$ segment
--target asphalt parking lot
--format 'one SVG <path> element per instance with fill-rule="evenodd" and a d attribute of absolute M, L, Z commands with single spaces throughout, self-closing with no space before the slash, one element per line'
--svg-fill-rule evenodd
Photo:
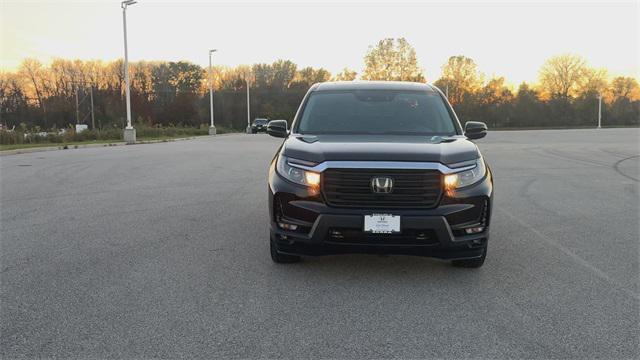
<path fill-rule="evenodd" d="M 480 269 L 459 269 L 441 261 L 419 257 L 350 255 L 310 258 L 299 264 L 275 265 L 269 259 L 266 171 L 280 140 L 263 135 L 234 135 L 156 144 L 82 149 L 4 156 L 0 158 L 1 241 L 0 342 L 2 358 L 34 357 L 119 358 L 285 358 L 466 358 L 636 358 L 640 357 L 639 194 L 639 129 L 633 129 L 492 132 L 478 143 L 495 174 L 496 198 L 487 263 Z"/>

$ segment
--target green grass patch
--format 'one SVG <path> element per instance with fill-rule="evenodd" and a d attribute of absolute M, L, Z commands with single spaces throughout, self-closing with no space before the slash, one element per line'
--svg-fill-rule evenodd
<path fill-rule="evenodd" d="M 64 148 L 65 146 L 68 148 L 72 148 L 75 146 L 93 144 L 104 144 L 106 147 L 109 144 L 114 144 L 123 143 L 123 141 L 113 140 L 95 140 L 91 141 L 82 141 L 62 143 L 28 143 L 20 144 L 0 145 L 0 151 L 21 149 L 34 148 L 48 147 L 55 148 Z"/>
<path fill-rule="evenodd" d="M 67 148 L 81 145 L 94 144 L 123 143 L 123 129 L 110 128 L 101 130 L 86 130 L 80 133 L 75 133 L 72 128 L 63 134 L 54 133 L 42 134 L 36 131 L 30 133 L 24 129 L 13 131 L 0 131 L 0 151 L 41 147 Z M 179 138 L 188 138 L 208 135 L 208 126 L 194 127 L 152 127 L 139 124 L 136 128 L 137 141 L 142 142 L 156 140 L 167 140 Z M 235 132 L 233 129 L 218 127 L 218 134 Z"/>
<path fill-rule="evenodd" d="M 0 145 L 0 151 L 11 150 L 46 147 L 63 149 L 65 148 L 73 148 L 77 146 L 96 144 L 102 144 L 107 147 L 111 144 L 122 144 L 125 142 L 121 140 L 88 140 L 86 141 L 77 141 L 58 143 L 31 143 Z M 137 142 L 142 143 L 149 141 L 161 141 L 165 140 L 168 141 L 185 138 L 195 138 L 207 135 L 193 135 L 191 136 L 177 135 L 175 136 L 153 136 L 137 137 Z"/>

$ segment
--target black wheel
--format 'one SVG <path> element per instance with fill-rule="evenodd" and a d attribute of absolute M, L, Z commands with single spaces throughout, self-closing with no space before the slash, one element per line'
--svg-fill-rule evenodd
<path fill-rule="evenodd" d="M 291 255 L 279 253 L 273 241 L 270 241 L 270 251 L 271 257 L 273 262 L 278 263 L 293 263 L 298 262 L 301 260 L 300 256 Z"/>
<path fill-rule="evenodd" d="M 485 260 L 487 252 L 487 247 L 485 246 L 484 248 L 481 256 L 477 258 L 467 259 L 454 260 L 452 261 L 452 265 L 456 267 L 467 268 L 480 268 L 483 264 Z"/>

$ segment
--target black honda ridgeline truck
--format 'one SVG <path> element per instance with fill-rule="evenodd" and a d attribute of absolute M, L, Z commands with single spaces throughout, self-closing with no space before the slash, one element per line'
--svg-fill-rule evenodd
<path fill-rule="evenodd" d="M 471 140 L 485 137 L 487 130 L 486 124 L 478 122 L 467 122 L 463 131 L 454 111 L 440 90 L 427 84 L 400 82 L 328 82 L 313 85 L 304 98 L 289 131 L 286 120 L 275 120 L 268 123 L 267 132 L 272 136 L 286 138 L 270 164 L 269 173 L 270 248 L 273 261 L 280 263 L 300 261 L 300 255 L 319 255 L 349 253 L 377 253 L 419 255 L 451 260 L 454 266 L 481 267 L 486 257 L 493 196 L 492 174 L 476 145 Z"/>

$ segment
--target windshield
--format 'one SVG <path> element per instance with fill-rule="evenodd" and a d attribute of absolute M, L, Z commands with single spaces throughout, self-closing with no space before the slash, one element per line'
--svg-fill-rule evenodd
<path fill-rule="evenodd" d="M 267 123 L 267 120 L 265 119 L 256 119 L 254 122 L 255 124 L 262 125 Z"/>
<path fill-rule="evenodd" d="M 301 134 L 396 134 L 419 135 L 455 135 L 456 131 L 453 120 L 439 94 L 421 91 L 383 90 L 354 90 L 350 91 L 325 91 L 312 93 L 305 106 L 296 131 Z"/>

